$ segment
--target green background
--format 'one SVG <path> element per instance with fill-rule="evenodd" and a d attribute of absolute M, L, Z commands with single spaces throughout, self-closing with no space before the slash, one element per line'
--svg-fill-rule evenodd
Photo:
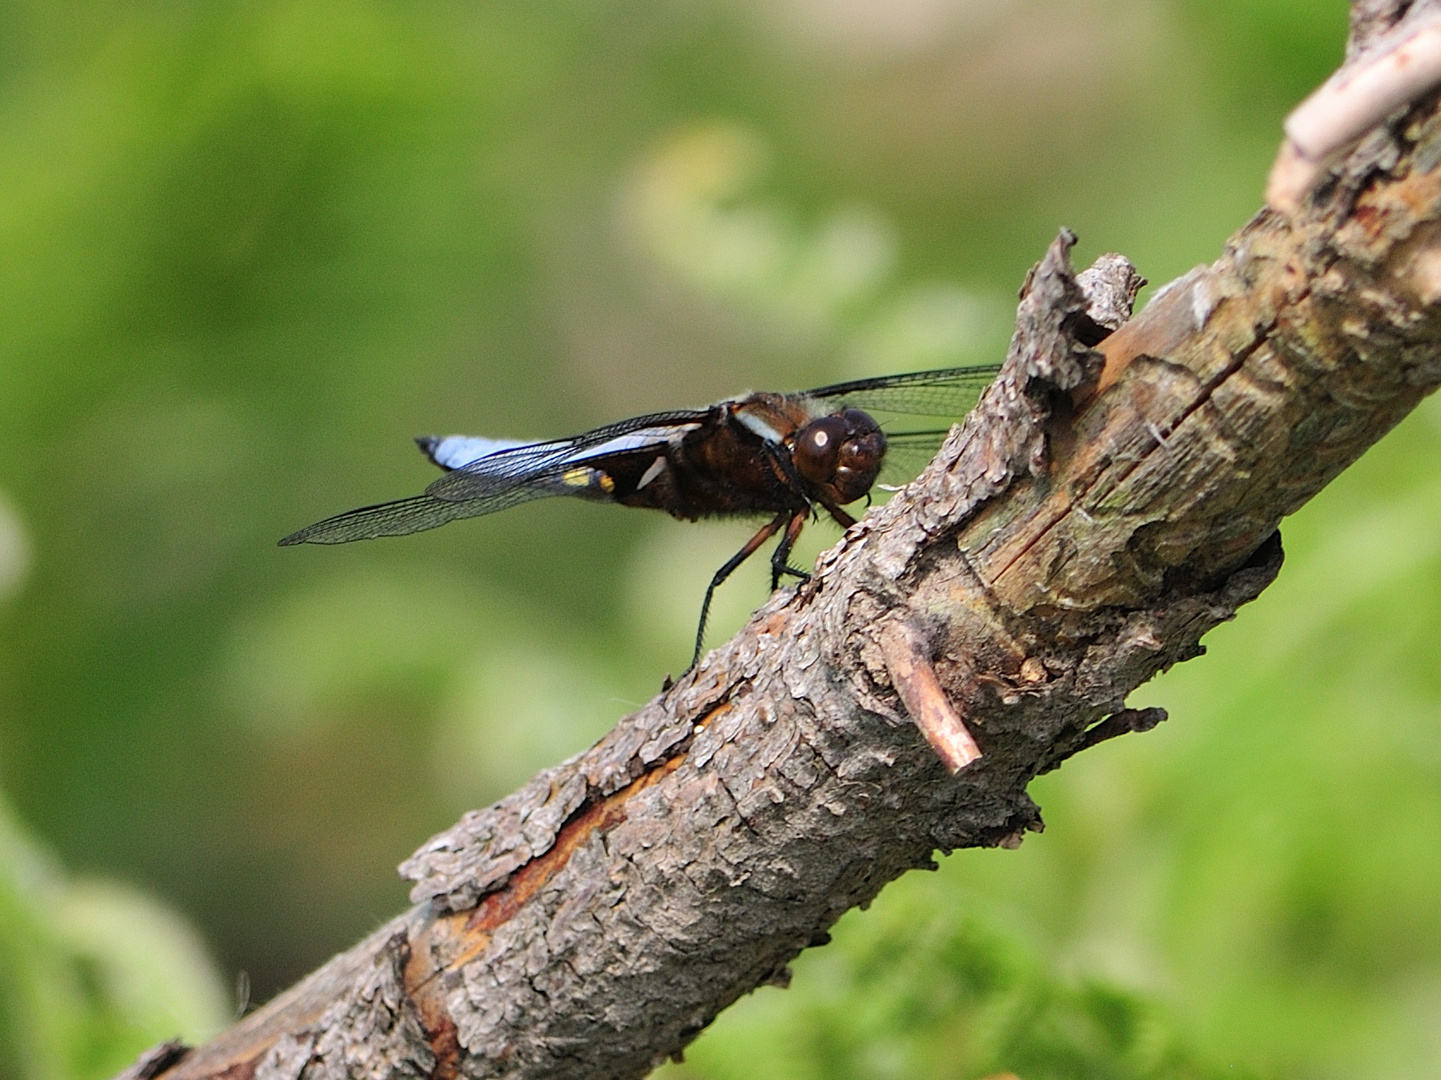
<path fill-rule="evenodd" d="M 1257 207 L 1283 115 L 1340 60 L 1347 16 L 1340 0 L 707 0 L 495 2 L 60 3 L 0 3 L 0 850 L 0 1078 L 99 1078 L 160 1037 L 202 1038 L 233 1015 L 238 973 L 261 1001 L 405 906 L 393 866 L 432 832 L 594 738 L 683 666 L 703 582 L 744 536 L 744 525 L 700 525 L 581 503 L 539 503 L 421 536 L 331 549 L 276 549 L 277 537 L 334 511 L 418 491 L 433 474 L 408 441 L 422 432 L 552 437 L 642 412 L 868 374 L 999 360 L 1022 275 L 1064 223 L 1081 234 L 1078 262 L 1119 249 L 1159 284 L 1210 258 Z M 1173 713 L 1160 730 L 1090 752 L 1034 786 L 1049 828 L 1015 852 L 963 852 L 898 884 L 799 961 L 791 990 L 762 989 L 724 1016 L 673 1071 L 696 1078 L 1237 1076 L 1421 1078 L 1441 1072 L 1441 416 L 1430 402 L 1285 528 L 1289 560 L 1279 582 L 1194 661 L 1136 695 Z M 722 592 L 713 641 L 737 627 L 766 592 L 763 565 Z M 836 535 L 812 528 L 806 560 Z"/>

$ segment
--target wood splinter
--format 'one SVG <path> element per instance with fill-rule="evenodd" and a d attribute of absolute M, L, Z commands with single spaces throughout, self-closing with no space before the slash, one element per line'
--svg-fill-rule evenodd
<path fill-rule="evenodd" d="M 1294 215 L 1304 198 L 1342 154 L 1396 110 L 1409 105 L 1441 83 L 1441 11 L 1432 4 L 1416 4 L 1409 15 L 1344 66 L 1294 110 L 1284 122 L 1286 138 L 1267 182 L 1266 201 L 1271 207 Z"/>
<path fill-rule="evenodd" d="M 922 637 L 911 624 L 894 620 L 881 629 L 879 644 L 891 680 L 908 712 L 934 751 L 953 775 L 982 756 L 980 749 L 942 688 Z"/>

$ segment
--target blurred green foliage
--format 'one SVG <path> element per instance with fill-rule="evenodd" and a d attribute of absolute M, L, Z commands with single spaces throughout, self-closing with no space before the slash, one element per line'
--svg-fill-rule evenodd
<path fill-rule="evenodd" d="M 1255 208 L 1285 110 L 1331 70 L 1343 50 L 1342 0 L 823 0 L 397 4 L 375 0 L 0 5 L 0 782 L 37 846 L 5 812 L 0 895 L 0 1078 L 101 1077 L 159 1037 L 201 1038 L 224 1018 L 215 976 L 173 916 L 106 878 L 160 895 L 200 927 L 226 983 L 243 970 L 264 999 L 405 905 L 392 867 L 431 832 L 592 739 L 683 665 L 703 583 L 745 531 L 591 506 L 540 503 L 401 541 L 282 552 L 274 539 L 327 513 L 419 490 L 431 473 L 407 441 L 425 431 L 540 437 L 743 391 L 999 358 L 1023 273 L 1063 222 L 1082 235 L 1081 259 L 1120 249 L 1159 283 L 1210 257 Z M 964 852 L 895 886 L 798 961 L 791 991 L 763 990 L 721 1018 L 678 1069 L 687 1075 L 1135 1077 L 1425 1077 L 1441 1064 L 1441 654 L 1441 413 L 1430 403 L 1286 527 L 1288 565 L 1275 588 L 1209 641 L 1213 651 L 1137 694 L 1173 712 L 1159 731 L 1090 752 L 1034 786 L 1050 828 L 1016 852 Z M 720 593 L 716 640 L 765 597 L 760 565 Z M 835 538 L 817 526 L 804 559 Z"/>
<path fill-rule="evenodd" d="M 106 1075 L 127 1064 L 139 1048 L 165 1041 L 180 1029 L 202 1036 L 220 1029 L 226 1020 L 225 998 L 199 936 L 180 917 L 129 887 L 98 881 L 68 881 L 51 860 L 15 823 L 9 807 L 0 803 L 0 1075 L 55 1080 Z"/>
<path fill-rule="evenodd" d="M 990 903 L 949 872 L 934 880 L 914 874 L 893 885 L 875 911 L 846 915 L 830 948 L 806 953 L 796 966 L 794 985 L 784 993 L 765 987 L 727 1012 L 718 1029 L 687 1052 L 685 1064 L 661 1071 L 670 1080 L 699 1075 L 714 1080 L 887 1080 L 894 1077 L 967 1078 L 1013 1073 L 1029 1080 L 1199 1080 L 1256 1075 L 1198 1061 L 1162 1008 L 1102 980 L 1058 974 Z"/>

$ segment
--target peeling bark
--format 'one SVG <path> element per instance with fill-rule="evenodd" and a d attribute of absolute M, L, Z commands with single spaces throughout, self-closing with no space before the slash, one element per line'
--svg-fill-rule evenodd
<path fill-rule="evenodd" d="M 437 1062 L 417 1008 L 404 983 L 405 965 L 410 956 L 406 933 L 397 931 L 370 955 L 370 968 L 352 987 L 332 1001 L 316 1023 L 286 1032 L 262 1057 L 254 1071 L 255 1080 L 381 1080 L 419 1080 L 432 1074 Z"/>
<path fill-rule="evenodd" d="M 1291 214 L 1265 210 L 1231 239 L 1223 258 L 1176 281 L 1122 326 L 1136 283 L 1128 267 L 1114 262 L 1077 282 L 1064 233 L 1026 281 L 1012 345 L 1000 378 L 918 481 L 850 529 L 806 584 L 777 592 L 738 636 L 592 747 L 429 841 L 403 865 L 416 907 L 204 1047 L 140 1076 L 315 1079 L 324 1076 L 637 1077 L 681 1049 L 724 1007 L 762 983 L 786 981 L 788 961 L 905 870 L 930 864 L 934 850 L 1016 843 L 1041 820 L 1025 789 L 1031 778 L 1105 738 L 1154 726 L 1165 714 L 1125 710 L 1126 694 L 1159 671 L 1201 653 L 1200 638 L 1267 587 L 1283 560 L 1277 527 L 1441 383 L 1441 120 L 1434 95 L 1368 136 Z M 884 635 L 902 621 L 983 754 L 953 777 L 912 723 L 890 679 Z M 1381 34 L 1411 5 L 1358 3 L 1356 26 Z"/>

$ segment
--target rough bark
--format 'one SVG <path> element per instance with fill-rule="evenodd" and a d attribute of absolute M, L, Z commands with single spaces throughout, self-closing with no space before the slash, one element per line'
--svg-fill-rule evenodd
<path fill-rule="evenodd" d="M 172 1046 L 149 1077 L 311 1080 L 322 1076 L 637 1077 L 687 1044 L 720 1010 L 761 983 L 786 981 L 788 961 L 895 877 L 954 847 L 1017 844 L 1041 819 L 1025 788 L 1032 777 L 1102 739 L 1155 726 L 1159 711 L 1125 711 L 1126 694 L 1155 673 L 1201 652 L 1200 638 L 1269 584 L 1282 563 L 1278 526 L 1441 382 L 1441 120 L 1434 95 L 1367 137 L 1290 215 L 1265 210 L 1233 237 L 1219 262 L 1191 271 L 1099 344 L 1134 289 L 1124 266 L 1100 267 L 1084 291 L 1069 269 L 1065 233 L 1028 278 L 1003 375 L 919 480 L 851 529 L 800 588 L 780 590 L 740 634 L 590 749 L 428 842 L 402 866 L 416 906 L 212 1042 L 178 1060 Z M 931 667 L 984 755 L 953 777 L 910 721 L 893 686 L 883 640 L 899 626 Z M 1380 35 L 1411 5 L 1358 4 L 1356 26 Z"/>

